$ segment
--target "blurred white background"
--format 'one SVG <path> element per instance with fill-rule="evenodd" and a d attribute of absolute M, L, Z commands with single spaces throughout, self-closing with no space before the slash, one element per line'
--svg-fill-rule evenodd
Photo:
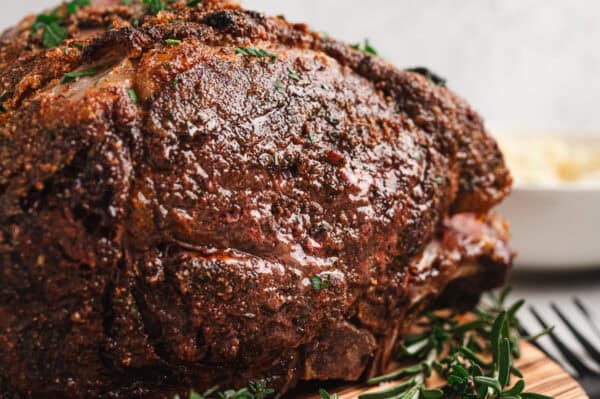
<path fill-rule="evenodd" d="M 354 43 L 368 38 L 383 56 L 399 66 L 426 66 L 448 79 L 450 86 L 475 105 L 494 129 L 544 129 L 600 132 L 600 4 L 599 0 L 369 0 L 241 0 L 246 7 L 263 11 L 269 14 L 285 14 L 289 21 L 307 22 L 315 29 Z M 57 4 L 60 0 L 23 0 L 16 2 L 5 0 L 0 18 L 0 27 L 5 28 L 27 14 Z"/>

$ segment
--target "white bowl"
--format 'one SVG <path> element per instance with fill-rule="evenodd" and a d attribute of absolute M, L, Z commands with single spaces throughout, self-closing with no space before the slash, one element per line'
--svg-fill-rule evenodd
<path fill-rule="evenodd" d="M 561 184 L 549 187 L 521 185 L 514 187 L 512 195 L 498 207 L 498 212 L 509 220 L 512 226 L 513 246 L 518 253 L 516 264 L 521 269 L 548 269 L 600 268 L 600 186 L 589 186 Z"/>

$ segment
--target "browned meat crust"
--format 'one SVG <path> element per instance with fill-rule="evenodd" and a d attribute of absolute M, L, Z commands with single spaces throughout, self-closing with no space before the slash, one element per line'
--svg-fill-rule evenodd
<path fill-rule="evenodd" d="M 470 297 L 502 283 L 513 256 L 506 246 L 507 233 L 501 222 L 481 216 L 509 192 L 511 180 L 495 142 L 486 133 L 480 117 L 460 98 L 416 73 L 398 70 L 379 58 L 358 52 L 342 43 L 313 33 L 304 25 L 295 25 L 213 0 L 191 7 L 180 1 L 153 17 L 139 3 L 124 7 L 116 0 L 99 2 L 68 17 L 70 38 L 61 46 L 45 50 L 38 35 L 30 34 L 31 17 L 2 35 L 0 49 L 0 81 L 4 113 L 0 115 L 0 392 L 0 397 L 92 397 L 169 396 L 190 387 L 242 386 L 252 379 L 265 379 L 282 393 L 301 379 L 356 379 L 383 369 L 407 324 L 436 299 L 453 279 L 489 279 L 453 296 Z M 264 49 L 278 57 L 248 57 L 236 53 L 236 48 L 251 46 Z M 71 83 L 60 83 L 64 73 L 92 69 L 96 71 Z"/>

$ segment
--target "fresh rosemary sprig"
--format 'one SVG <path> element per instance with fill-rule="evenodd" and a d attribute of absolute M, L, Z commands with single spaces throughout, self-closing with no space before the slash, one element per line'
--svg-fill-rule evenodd
<path fill-rule="evenodd" d="M 239 390 L 230 389 L 223 391 L 217 386 L 210 389 L 201 394 L 192 390 L 189 394 L 188 399 L 266 399 L 275 393 L 274 389 L 269 388 L 265 380 L 254 382 L 250 382 L 248 386 Z M 180 395 L 175 395 L 174 399 L 180 399 Z"/>
<path fill-rule="evenodd" d="M 369 384 L 405 379 L 409 380 L 387 390 L 360 395 L 360 399 L 436 399 L 442 397 L 459 397 L 469 399 L 549 399 L 543 395 L 525 392 L 525 383 L 520 372 L 514 365 L 513 359 L 520 357 L 519 343 L 521 339 L 531 339 L 520 335 L 517 314 L 525 301 L 519 301 L 506 308 L 505 305 L 510 289 L 505 289 L 492 305 L 481 305 L 467 315 L 467 322 L 460 322 L 459 315 L 453 314 L 447 317 L 439 314 L 428 313 L 421 325 L 423 331 L 406 339 L 404 343 L 402 357 L 398 360 L 416 362 L 412 366 L 369 380 Z M 434 369 L 447 383 L 440 389 L 428 389 L 426 384 Z M 487 361 L 484 356 L 491 353 L 491 360 Z M 520 378 L 513 385 L 514 377 Z"/>

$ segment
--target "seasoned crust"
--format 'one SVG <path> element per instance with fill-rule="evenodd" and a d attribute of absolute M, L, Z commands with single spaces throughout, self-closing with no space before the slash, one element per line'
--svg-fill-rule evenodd
<path fill-rule="evenodd" d="M 165 397 L 192 386 L 200 389 L 214 384 L 242 386 L 250 379 L 266 378 L 283 393 L 302 378 L 356 378 L 365 373 L 376 373 L 386 366 L 399 334 L 444 288 L 463 265 L 485 259 L 484 266 L 498 272 L 491 284 L 500 284 L 511 260 L 504 230 L 496 227 L 482 235 L 468 230 L 481 252 L 462 257 L 461 248 L 439 243 L 452 228 L 443 224 L 449 213 L 486 212 L 510 191 L 510 178 L 499 151 L 474 110 L 444 87 L 436 86 L 419 74 L 399 70 L 378 58 L 358 52 L 340 42 L 322 37 L 305 27 L 212 0 L 190 9 L 182 1 L 153 17 L 136 1 L 131 8 L 105 1 L 69 16 L 69 39 L 58 48 L 43 49 L 39 36 L 30 36 L 32 17 L 2 35 L 0 87 L 8 94 L 0 120 L 0 377 L 24 398 L 40 394 L 71 397 L 157 394 Z M 345 352 L 347 371 L 326 362 L 341 361 L 314 349 L 331 343 L 337 335 L 357 350 Z M 260 47 L 278 56 L 276 61 L 239 55 L 236 47 Z M 64 73 L 92 68 L 96 73 L 62 85 Z M 328 280 L 329 289 L 316 291 L 310 281 L 315 276 Z M 422 270 L 410 271 L 427 254 L 431 262 Z M 483 217 L 474 226 L 493 225 Z M 167 45 L 166 39 L 182 40 L 180 45 Z"/>

